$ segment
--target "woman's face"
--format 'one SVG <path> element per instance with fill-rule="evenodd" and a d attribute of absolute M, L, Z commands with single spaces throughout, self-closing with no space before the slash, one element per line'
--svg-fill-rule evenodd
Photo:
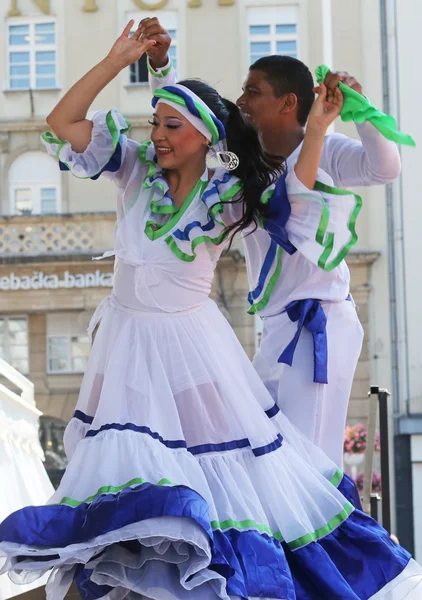
<path fill-rule="evenodd" d="M 151 139 L 154 145 L 158 163 L 161 168 L 166 169 L 179 169 L 192 161 L 205 160 L 206 154 L 208 150 L 208 140 L 185 118 L 174 108 L 164 103 L 159 103 L 153 116 L 152 125 Z"/>

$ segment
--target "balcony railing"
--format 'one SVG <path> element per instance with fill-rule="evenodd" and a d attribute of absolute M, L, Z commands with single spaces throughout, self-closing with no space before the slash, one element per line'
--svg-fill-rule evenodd
<path fill-rule="evenodd" d="M 43 452 L 38 435 L 38 423 L 41 413 L 37 410 L 34 399 L 34 385 L 5 361 L 0 358 L 0 455 L 6 459 L 0 462 L 0 479 L 2 483 L 0 509 L 0 521 L 4 520 L 11 512 L 22 508 L 28 504 L 40 505 L 45 503 L 52 494 L 54 490 L 42 465 Z M 5 600 L 45 584 L 46 577 L 32 583 L 22 586 L 15 585 L 6 575 L 1 575 L 0 580 L 0 598 Z"/>
<path fill-rule="evenodd" d="M 38 256 L 78 254 L 82 255 L 104 251 L 111 248 L 115 217 L 115 213 L 79 213 L 77 214 L 38 215 L 8 216 L 0 218 L 0 258 L 23 256 Z"/>

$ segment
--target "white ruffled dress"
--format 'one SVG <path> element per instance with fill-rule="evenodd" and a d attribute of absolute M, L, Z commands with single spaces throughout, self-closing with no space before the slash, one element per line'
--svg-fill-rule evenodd
<path fill-rule="evenodd" d="M 378 524 L 354 508 L 340 490 L 347 492 L 347 483 L 332 462 L 296 432 L 274 404 L 226 320 L 209 297 L 214 268 L 225 245 L 223 230 L 242 205 L 221 205 L 239 195 L 240 180 L 220 168 L 210 178 L 207 169 L 179 211 L 174 207 L 165 178 L 157 165 L 151 143 L 140 145 L 123 135 L 127 125 L 117 111 L 95 114 L 92 141 L 83 154 L 75 154 L 69 145 L 47 134 L 44 141 L 63 167 L 79 177 L 96 178 L 100 173 L 112 179 L 119 190 L 115 239 L 116 272 L 113 294 L 98 308 L 90 329 L 101 319 L 74 414 L 64 437 L 69 464 L 57 491 L 46 506 L 29 507 L 12 514 L 0 526 L 0 563 L 15 581 L 29 581 L 52 569 L 46 593 L 50 600 L 63 600 L 74 578 L 83 599 L 206 600 L 228 599 L 333 600 L 402 600 L 421 583 L 421 569 L 402 548 L 395 544 Z M 318 192 L 309 193 L 303 201 L 319 201 Z M 294 192 L 295 180 L 287 178 L 287 189 Z"/>

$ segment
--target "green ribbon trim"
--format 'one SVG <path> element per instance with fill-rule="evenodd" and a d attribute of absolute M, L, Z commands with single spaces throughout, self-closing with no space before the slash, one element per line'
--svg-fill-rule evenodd
<path fill-rule="evenodd" d="M 176 213 L 171 217 L 167 223 L 160 225 L 151 219 L 147 221 L 145 228 L 145 232 L 149 239 L 153 241 L 166 235 L 169 231 L 175 227 L 191 204 L 198 193 L 202 195 L 209 182 L 199 179 L 195 186 Z"/>
<path fill-rule="evenodd" d="M 169 198 L 171 204 L 167 204 L 161 205 L 159 203 L 162 199 L 158 201 L 151 201 L 150 207 L 152 212 L 159 214 L 173 214 L 177 213 L 179 209 L 174 205 L 171 198 Z M 159 180 L 154 180 L 150 186 L 144 179 L 143 186 L 144 189 L 151 189 L 155 187 L 159 188 L 163 194 L 163 198 L 167 191 L 164 186 Z"/>
<path fill-rule="evenodd" d="M 261 204 L 266 205 L 267 205 L 274 192 L 275 188 L 275 185 L 273 188 L 265 192 L 262 196 L 260 200 Z"/>
<path fill-rule="evenodd" d="M 189 254 L 181 250 L 173 236 L 168 236 L 165 241 L 173 253 L 181 260 L 185 262 L 193 262 L 197 256 L 195 251 L 198 246 L 203 243 L 211 243 L 214 245 L 218 245 L 224 242 L 230 233 L 223 231 L 220 235 L 213 238 L 207 235 L 201 235 L 191 241 L 191 246 L 192 254 Z M 225 192 L 220 196 L 220 200 L 227 202 L 231 200 L 241 190 L 243 186 L 242 182 L 239 181 L 234 184 Z M 210 208 L 209 213 L 216 223 L 225 228 L 225 223 L 218 219 L 217 215 L 224 212 L 224 204 L 218 203 Z M 206 186 L 201 190 L 200 195 L 202 196 L 208 183 L 206 182 Z M 153 222 L 149 221 L 147 225 L 153 226 Z"/>
<path fill-rule="evenodd" d="M 58 145 L 58 147 L 56 151 L 56 159 L 66 165 L 66 166 L 70 171 L 70 168 L 68 164 L 63 161 L 60 161 L 60 154 L 62 149 L 68 142 L 65 140 L 61 140 L 55 137 L 54 136 L 51 132 L 47 132 L 41 135 L 42 139 L 47 143 L 53 145 Z M 89 179 L 84 177 L 83 179 Z"/>
<path fill-rule="evenodd" d="M 90 503 L 97 499 L 101 495 L 112 493 L 117 493 L 129 487 L 136 485 L 141 485 L 145 483 L 149 483 L 148 481 L 142 478 L 135 478 L 120 486 L 104 486 L 98 489 L 96 493 L 82 501 L 75 500 L 69 497 L 63 497 L 59 504 L 65 504 L 74 507 L 80 506 L 81 504 Z M 168 485 L 173 486 L 177 485 L 165 478 L 154 485 L 161 486 Z"/>
<path fill-rule="evenodd" d="M 209 211 L 209 213 L 212 219 L 218 224 L 223 227 L 225 227 L 225 226 L 224 222 L 217 216 L 224 212 L 224 206 L 220 204 L 213 206 Z"/>
<path fill-rule="evenodd" d="M 165 68 L 160 70 L 160 72 L 155 71 L 151 66 L 149 56 L 147 59 L 147 68 L 150 74 L 157 78 L 163 78 L 167 76 L 173 68 L 173 64 L 171 58 L 169 58 L 170 62 L 168 67 Z"/>
<path fill-rule="evenodd" d="M 266 533 L 271 536 L 282 542 L 283 538 L 280 532 L 272 532 L 270 527 L 262 524 L 258 524 L 256 521 L 252 520 L 237 521 L 230 519 L 222 522 L 216 521 L 211 521 L 211 526 L 213 530 L 221 530 L 236 529 L 238 530 L 253 529 L 263 533 Z"/>
<path fill-rule="evenodd" d="M 351 88 L 340 82 L 339 87 L 343 95 L 343 104 L 340 115 L 343 122 L 348 122 L 353 121 L 357 123 L 362 123 L 369 121 L 385 138 L 398 144 L 406 145 L 415 147 L 417 145 L 410 135 L 403 133 L 398 130 L 396 121 L 393 117 L 382 112 L 375 108 L 367 98 Z M 317 82 L 320 83 L 324 82 L 326 75 L 331 71 L 326 65 L 319 65 L 315 71 Z"/>
<path fill-rule="evenodd" d="M 160 181 L 156 180 L 149 184 L 148 180 L 156 173 L 158 166 L 156 162 L 147 158 L 147 152 L 152 145 L 152 141 L 147 141 L 140 146 L 138 152 L 138 158 L 143 164 L 148 165 L 148 171 L 142 183 L 142 188 L 147 190 L 157 186 L 162 191 L 163 195 L 167 192 L 164 186 Z M 151 211 L 157 214 L 176 214 L 179 209 L 172 204 L 170 205 L 160 205 L 158 201 L 151 201 Z"/>
<path fill-rule="evenodd" d="M 160 205 L 157 203 L 153 201 L 152 203 L 151 201 L 151 211 L 157 214 L 174 214 L 178 212 L 178 208 L 173 205 Z"/>
<path fill-rule="evenodd" d="M 106 124 L 112 139 L 113 149 L 110 158 L 114 153 L 117 147 L 119 141 L 120 133 L 124 134 L 130 129 L 131 125 L 129 121 L 124 118 L 126 125 L 126 127 L 120 130 L 119 129 L 115 122 L 111 111 L 109 111 L 106 116 Z M 56 138 L 51 132 L 45 132 L 41 137 L 46 143 L 59 146 L 56 152 L 56 157 L 58 161 L 63 163 L 71 172 L 71 167 L 66 163 L 60 159 L 60 154 L 63 147 L 70 142 Z M 78 179 L 91 179 L 100 173 L 102 169 L 87 177 L 79 177 L 75 175 Z"/>
<path fill-rule="evenodd" d="M 348 501 L 344 509 L 324 526 L 312 533 L 307 534 L 287 544 L 293 551 L 313 541 L 317 541 L 330 533 L 349 517 L 354 508 Z M 241 521 L 237 521 L 230 519 L 221 522 L 215 520 L 211 521 L 211 526 L 213 530 L 221 530 L 236 529 L 240 530 L 253 529 L 271 536 L 275 539 L 282 541 L 283 537 L 280 532 L 273 532 L 269 526 L 262 524 L 250 519 Z M 81 501 L 68 497 L 63 497 L 59 503 L 73 507 L 77 507 L 83 504 L 92 502 L 102 495 L 113 493 L 118 493 L 127 488 L 136 485 L 141 485 L 149 482 L 142 478 L 134 478 L 125 484 L 118 486 L 103 486 L 93 495 Z M 166 478 L 163 478 L 154 485 L 161 486 L 179 486 Z M 335 481 L 339 483 L 343 476 L 343 472 L 339 469 L 330 481 L 334 485 Z"/>
<path fill-rule="evenodd" d="M 61 140 L 57 138 L 49 131 L 41 135 L 43 140 L 47 143 L 54 145 L 58 145 L 68 143 L 65 141 Z"/>
<path fill-rule="evenodd" d="M 318 266 L 328 272 L 336 268 L 347 255 L 353 246 L 357 243 L 358 237 L 356 230 L 356 221 L 362 207 L 362 198 L 354 192 L 326 185 L 316 180 L 314 188 L 315 190 L 335 195 L 353 195 L 355 198 L 355 206 L 351 213 L 348 224 L 348 228 L 351 234 L 350 241 L 342 247 L 334 259 L 328 262 L 334 246 L 335 234 L 331 232 L 327 232 L 329 221 L 329 208 L 326 202 L 322 198 L 322 212 L 320 222 L 316 234 L 315 239 L 324 249 L 318 261 Z"/>
<path fill-rule="evenodd" d="M 329 481 L 334 487 L 338 488 L 338 487 L 342 480 L 344 475 L 343 471 L 341 469 L 337 469 L 336 473 L 333 476 Z"/>
<path fill-rule="evenodd" d="M 297 539 L 287 543 L 288 547 L 292 550 L 296 550 L 312 542 L 315 542 L 330 534 L 344 522 L 345 522 L 350 515 L 354 510 L 353 505 L 349 502 L 347 502 L 343 510 L 329 521 L 326 525 L 316 530 L 312 533 L 307 534 Z"/>
<path fill-rule="evenodd" d="M 224 222 L 216 217 L 217 215 L 223 213 L 225 208 L 224 203 L 229 203 L 243 188 L 243 181 L 237 181 L 225 192 L 219 196 L 220 201 L 209 209 L 209 213 L 216 223 L 224 227 L 226 226 Z"/>
<path fill-rule="evenodd" d="M 181 250 L 172 236 L 167 237 L 165 241 L 174 254 L 181 260 L 188 262 L 193 262 L 197 256 L 195 251 L 198 245 L 205 243 L 211 243 L 214 245 L 219 245 L 225 241 L 228 237 L 228 233 L 224 232 L 222 234 L 214 238 L 206 235 L 203 235 L 196 238 L 191 242 L 192 255 L 186 253 Z"/>
<path fill-rule="evenodd" d="M 143 184 L 143 188 L 146 184 L 147 179 L 151 177 L 156 172 L 157 168 L 157 163 L 153 160 L 147 159 L 147 150 L 151 147 L 152 143 L 151 141 L 146 141 L 139 147 L 138 152 L 138 158 L 143 164 L 148 165 L 148 171 L 144 179 Z"/>
<path fill-rule="evenodd" d="M 218 129 L 213 120 L 209 112 L 199 103 L 193 100 L 194 103 L 200 115 L 202 120 L 211 134 L 212 136 L 212 145 L 216 144 L 219 140 L 219 133 Z M 170 101 L 186 108 L 186 103 L 183 98 L 164 89 L 159 88 L 154 91 L 154 97 L 155 97 Z"/>
<path fill-rule="evenodd" d="M 272 292 L 281 274 L 282 270 L 282 259 L 284 251 L 283 248 L 279 247 L 277 253 L 276 264 L 276 268 L 267 285 L 264 291 L 263 297 L 260 301 L 255 304 L 251 305 L 247 312 L 252 315 L 263 309 L 268 303 Z"/>
<path fill-rule="evenodd" d="M 243 182 L 239 180 L 235 183 L 225 192 L 220 196 L 220 201 L 226 202 L 229 201 L 242 190 L 244 186 Z"/>

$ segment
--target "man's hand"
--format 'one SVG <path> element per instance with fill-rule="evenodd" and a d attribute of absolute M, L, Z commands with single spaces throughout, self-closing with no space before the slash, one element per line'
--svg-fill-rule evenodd
<path fill-rule="evenodd" d="M 307 131 L 316 131 L 321 132 L 325 135 L 326 131 L 331 124 L 340 114 L 343 103 L 343 96 L 339 88 L 335 87 L 330 99 L 328 97 L 328 90 L 324 84 L 320 84 L 320 86 L 314 89 L 318 95 L 310 111 L 307 126 Z"/>
<path fill-rule="evenodd" d="M 346 72 L 329 72 L 325 78 L 324 83 L 327 89 L 327 99 L 331 100 L 334 94 L 335 90 L 338 86 L 340 82 L 361 94 L 362 94 L 362 85 L 352 76 Z"/>
<path fill-rule="evenodd" d="M 168 61 L 168 51 L 171 44 L 171 38 L 167 31 L 161 25 L 157 17 L 145 18 L 140 22 L 139 27 L 142 35 L 142 39 L 155 42 L 155 45 L 150 47 L 147 52 L 152 68 L 157 69 L 165 66 Z"/>

